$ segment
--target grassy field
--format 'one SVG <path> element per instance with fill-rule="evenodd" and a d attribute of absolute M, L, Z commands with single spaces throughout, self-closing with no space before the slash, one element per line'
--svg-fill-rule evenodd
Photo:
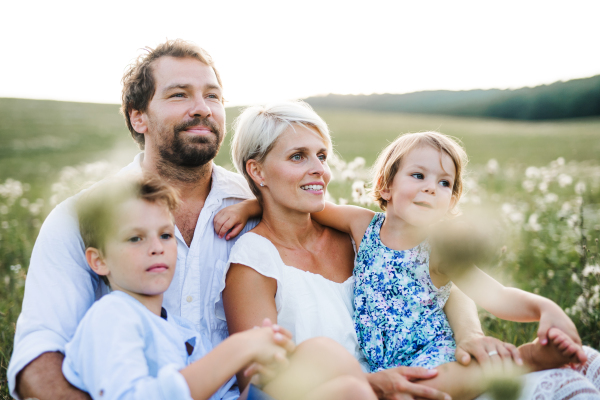
<path fill-rule="evenodd" d="M 331 128 L 335 145 L 340 158 L 331 162 L 334 178 L 328 191 L 334 201 L 354 203 L 374 207 L 364 192 L 364 182 L 368 180 L 368 169 L 381 149 L 400 133 L 427 130 L 436 130 L 461 138 L 468 152 L 471 160 L 463 205 L 464 212 L 484 208 L 500 227 L 502 242 L 494 263 L 486 267 L 487 271 L 504 282 L 549 297 L 569 311 L 578 327 L 584 342 L 598 348 L 600 344 L 600 276 L 598 239 L 600 232 L 600 119 L 537 123 L 333 110 L 318 110 Z M 131 161 L 137 150 L 115 105 L 107 105 L 8 99 L 0 99 L 0 268 L 0 399 L 7 396 L 6 369 L 11 354 L 15 323 L 20 311 L 30 253 L 39 228 L 44 218 L 56 203 Z M 510 342 L 521 343 L 535 337 L 536 324 L 515 324 L 497 320 L 482 312 L 482 321 L 488 333 Z M 217 159 L 218 164 L 231 167 L 228 136 Z M 228 109 L 228 123 L 239 113 L 238 109 Z"/>

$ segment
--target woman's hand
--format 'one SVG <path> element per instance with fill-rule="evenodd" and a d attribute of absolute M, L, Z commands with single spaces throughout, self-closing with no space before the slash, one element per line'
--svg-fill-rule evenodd
<path fill-rule="evenodd" d="M 455 354 L 457 361 L 461 364 L 467 366 L 470 362 L 473 356 L 481 366 L 482 365 L 491 361 L 494 362 L 497 357 L 491 358 L 490 355 L 500 357 L 496 361 L 505 361 L 514 360 L 517 365 L 522 365 L 523 363 L 521 356 L 517 348 L 512 344 L 503 342 L 495 338 L 486 336 L 482 334 L 473 334 L 466 337 L 461 341 L 457 343 L 457 348 Z"/>
<path fill-rule="evenodd" d="M 218 212 L 215 216 L 213 221 L 214 225 L 215 233 L 221 238 L 225 237 L 226 241 L 236 237 L 240 233 L 247 223 L 250 218 L 260 216 L 262 213 L 262 208 L 256 199 L 252 199 L 243 201 L 237 204 L 226 207 Z"/>
<path fill-rule="evenodd" d="M 414 381 L 434 378 L 437 374 L 437 370 L 433 369 L 429 370 L 424 368 L 416 367 L 404 367 L 402 366 L 381 371 L 374 373 L 367 374 L 367 379 L 378 398 L 382 400 L 411 400 L 417 398 L 436 400 L 451 400 L 449 395 L 432 388 L 414 382 Z"/>

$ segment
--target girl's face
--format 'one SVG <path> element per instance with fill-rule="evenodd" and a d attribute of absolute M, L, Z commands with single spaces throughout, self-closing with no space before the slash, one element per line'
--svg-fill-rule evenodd
<path fill-rule="evenodd" d="M 262 191 L 265 204 L 271 203 L 290 210 L 308 213 L 321 211 L 324 207 L 325 191 L 332 174 L 326 161 L 328 152 L 327 146 L 319 134 L 312 129 L 301 126 L 295 125 L 286 130 L 277 140 L 273 148 L 265 158 L 260 167 L 262 181 L 265 185 Z"/>
<path fill-rule="evenodd" d="M 399 170 L 395 176 L 390 187 L 381 192 L 382 197 L 388 202 L 386 214 L 388 218 L 398 218 L 411 225 L 418 227 L 426 227 L 441 220 L 456 202 L 452 195 L 452 189 L 454 184 L 456 172 L 454 164 L 450 156 L 429 146 L 423 146 L 414 149 L 403 157 Z"/>

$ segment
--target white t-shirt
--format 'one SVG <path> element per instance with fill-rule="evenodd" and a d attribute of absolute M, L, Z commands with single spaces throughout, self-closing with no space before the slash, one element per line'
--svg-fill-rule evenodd
<path fill-rule="evenodd" d="M 333 339 L 349 351 L 361 364 L 364 371 L 368 371 L 368 366 L 359 347 L 352 318 L 353 310 L 353 294 L 354 276 L 341 283 L 336 283 L 316 274 L 285 265 L 277 249 L 268 238 L 249 232 L 240 238 L 231 251 L 225 274 L 231 263 L 243 264 L 255 270 L 262 275 L 277 280 L 277 289 L 275 299 L 277 314 L 277 323 L 291 332 L 296 343 L 300 343 L 308 339 L 321 336 Z M 216 306 L 217 318 L 225 320 L 222 297 Z"/>

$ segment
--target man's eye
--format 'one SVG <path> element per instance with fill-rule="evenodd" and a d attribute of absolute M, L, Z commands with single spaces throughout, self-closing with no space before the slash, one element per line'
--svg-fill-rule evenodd
<path fill-rule="evenodd" d="M 214 99 L 220 100 L 220 97 L 218 95 L 214 94 L 209 94 L 207 97 Z"/>
<path fill-rule="evenodd" d="M 141 241 L 141 238 L 139 236 L 135 236 L 128 239 L 129 242 L 133 242 L 133 243 Z"/>
<path fill-rule="evenodd" d="M 424 177 L 425 176 L 421 173 L 413 173 L 411 176 L 417 179 L 423 179 Z"/>

